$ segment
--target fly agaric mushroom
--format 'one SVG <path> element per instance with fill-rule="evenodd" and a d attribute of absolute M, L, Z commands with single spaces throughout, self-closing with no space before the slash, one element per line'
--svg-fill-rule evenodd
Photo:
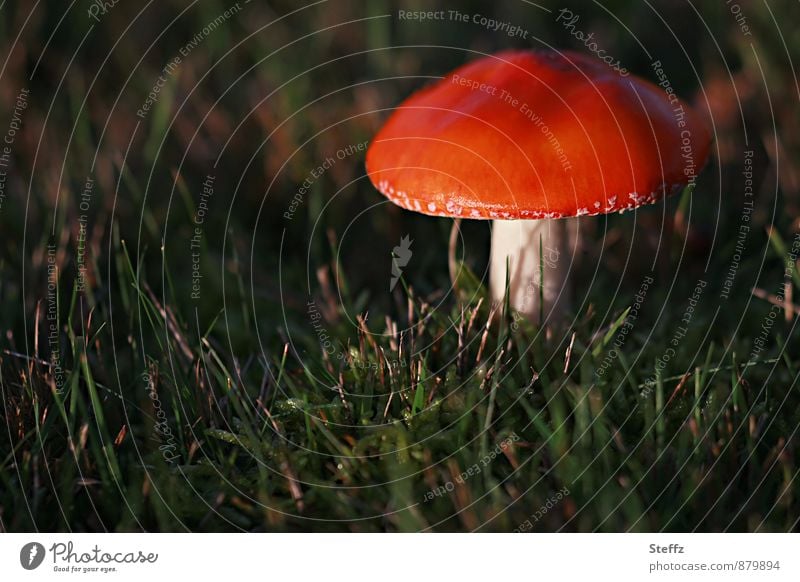
<path fill-rule="evenodd" d="M 368 147 L 366 169 L 373 185 L 396 205 L 428 215 L 493 220 L 490 277 L 491 295 L 496 302 L 504 300 L 507 278 L 510 306 L 530 318 L 541 312 L 560 318 L 570 306 L 569 268 L 576 230 L 564 218 L 622 212 L 655 202 L 692 182 L 707 158 L 711 141 L 708 129 L 690 106 L 644 79 L 619 74 L 599 60 L 570 51 L 506 51 L 468 63 L 408 98 L 396 109 Z"/>

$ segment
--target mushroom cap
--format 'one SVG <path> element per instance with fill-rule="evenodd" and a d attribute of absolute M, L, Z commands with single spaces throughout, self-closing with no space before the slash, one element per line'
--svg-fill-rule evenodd
<path fill-rule="evenodd" d="M 708 158 L 711 136 L 702 119 L 689 105 L 646 80 L 617 72 L 597 58 L 570 51 L 533 50 L 503 52 L 470 62 L 410 96 L 393 113 L 371 143 L 366 156 L 367 173 L 377 189 L 400 207 L 430 215 L 482 219 L 541 219 L 620 212 L 655 202 L 691 183 Z"/>

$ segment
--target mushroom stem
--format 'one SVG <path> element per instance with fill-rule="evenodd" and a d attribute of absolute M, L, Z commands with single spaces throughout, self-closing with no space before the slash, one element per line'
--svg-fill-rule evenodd
<path fill-rule="evenodd" d="M 505 295 L 507 261 L 509 270 L 508 294 L 510 307 L 532 321 L 559 321 L 571 307 L 572 292 L 568 280 L 574 236 L 574 230 L 567 219 L 547 219 L 543 220 L 493 220 L 490 266 L 490 290 L 494 301 L 503 302 Z"/>

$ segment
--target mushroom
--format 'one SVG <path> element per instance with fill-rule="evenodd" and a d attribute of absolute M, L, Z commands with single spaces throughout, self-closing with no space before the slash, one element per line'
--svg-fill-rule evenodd
<path fill-rule="evenodd" d="M 406 209 L 428 215 L 493 220 L 490 265 L 490 289 L 493 300 L 501 302 L 507 293 L 511 307 L 531 320 L 540 313 L 560 320 L 571 307 L 570 268 L 578 230 L 576 217 L 628 211 L 657 201 L 691 184 L 708 157 L 711 136 L 699 115 L 676 96 L 667 80 L 665 90 L 641 78 L 617 72 L 598 59 L 570 51 L 532 50 L 503 52 L 472 61 L 412 95 L 396 108 L 369 146 L 366 157 L 366 170 L 374 186 L 394 203 Z"/>

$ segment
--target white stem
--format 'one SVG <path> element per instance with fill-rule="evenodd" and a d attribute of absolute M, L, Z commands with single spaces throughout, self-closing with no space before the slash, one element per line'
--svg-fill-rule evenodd
<path fill-rule="evenodd" d="M 559 321 L 571 307 L 572 291 L 568 283 L 568 278 L 574 247 L 574 233 L 566 219 L 549 219 L 545 220 L 493 220 L 490 272 L 490 287 L 493 301 L 502 302 L 505 295 L 507 261 L 509 269 L 509 301 L 512 308 L 530 320 L 541 323 L 548 320 Z M 539 320 L 541 312 L 543 320 Z"/>

